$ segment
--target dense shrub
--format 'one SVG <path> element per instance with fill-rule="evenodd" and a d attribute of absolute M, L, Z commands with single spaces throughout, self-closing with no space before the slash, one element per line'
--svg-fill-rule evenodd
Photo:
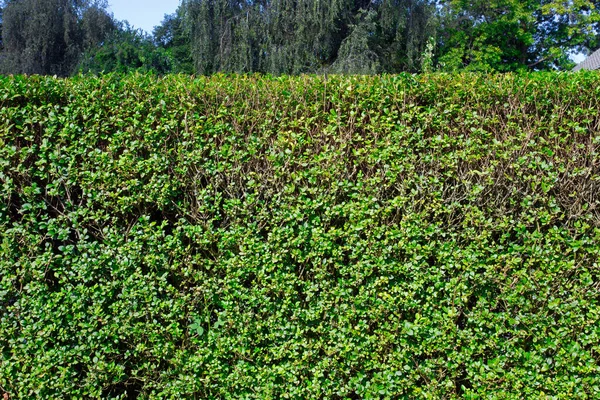
<path fill-rule="evenodd" d="M 600 74 L 550 74 L 525 75 L 457 75 L 350 77 L 300 77 L 216 76 L 208 78 L 136 76 L 79 77 L 67 80 L 37 77 L 0 77 L 0 389 L 19 399 L 38 398 L 447 398 L 600 397 Z"/>

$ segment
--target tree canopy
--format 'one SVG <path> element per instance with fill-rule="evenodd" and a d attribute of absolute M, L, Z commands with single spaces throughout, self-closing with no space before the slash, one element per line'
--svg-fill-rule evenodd
<path fill-rule="evenodd" d="M 205 74 L 216 72 L 245 72 L 256 71 L 278 74 L 294 74 L 308 72 L 372 73 L 422 72 L 425 64 L 442 71 L 462 70 L 501 71 L 556 69 L 570 69 L 574 64 L 569 55 L 579 52 L 586 53 L 600 45 L 600 0 L 582 0 L 565 2 L 558 0 L 474 0 L 335 0 L 327 2 L 316 0 L 264 0 L 260 1 L 204 0 L 184 0 L 178 11 L 190 36 L 191 52 L 197 72 Z"/>
<path fill-rule="evenodd" d="M 336 0 L 327 2 L 314 0 L 231 1 L 227 0 L 186 0 L 180 7 L 191 32 L 192 53 L 197 71 L 201 73 L 210 73 L 218 71 L 235 72 L 258 71 L 279 74 L 292 74 L 333 70 L 343 72 L 419 71 L 422 53 L 429 38 L 436 35 L 435 5 L 429 0 Z"/>
<path fill-rule="evenodd" d="M 106 10 L 106 2 L 91 0 L 9 0 L 4 2 L 2 9 L 2 33 L 3 53 L 1 70 L 5 72 L 15 72 L 33 74 L 54 74 L 63 76 L 71 74 L 85 50 L 101 44 L 105 37 L 115 29 L 113 18 Z"/>
<path fill-rule="evenodd" d="M 597 46 L 600 23 L 599 0 L 582 0 L 565 2 L 557 0 L 488 0 L 484 1 L 444 0 L 440 8 L 440 35 L 438 41 L 440 52 L 439 62 L 442 69 L 454 70 L 458 69 L 512 71 L 522 69 L 569 69 L 574 65 L 568 56 L 574 52 L 586 51 Z"/>
<path fill-rule="evenodd" d="M 160 74 L 165 74 L 173 71 L 174 62 L 171 56 L 164 50 L 155 45 L 152 37 L 143 32 L 132 27 L 127 23 L 118 23 L 116 29 L 106 37 L 102 45 L 89 48 L 83 55 L 76 69 L 78 72 L 89 73 L 96 73 L 111 72 L 124 73 L 133 71 L 148 72 L 154 72 Z"/>
<path fill-rule="evenodd" d="M 9 0 L 0 5 L 0 72 L 68 75 L 80 71 L 88 72 L 146 70 L 162 73 L 175 72 L 209 74 L 219 72 L 289 74 L 312 73 L 356 73 L 360 74 L 460 70 L 499 71 L 570 69 L 574 64 L 569 55 L 580 52 L 587 53 L 600 45 L 600 0 L 581 0 L 564 2 L 559 0 L 329 0 L 183 0 L 175 12 L 166 16 L 150 36 L 114 19 L 103 0 Z"/>

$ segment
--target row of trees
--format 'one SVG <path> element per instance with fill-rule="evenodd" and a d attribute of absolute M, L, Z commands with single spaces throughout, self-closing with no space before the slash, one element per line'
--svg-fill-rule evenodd
<path fill-rule="evenodd" d="M 0 3 L 0 27 L 1 31 L 0 52 L 0 73 L 48 74 L 52 75 L 67 76 L 78 72 L 125 71 L 138 69 L 150 70 L 160 73 L 174 72 L 178 63 L 170 57 L 167 50 L 156 45 L 153 38 L 139 30 L 134 29 L 126 22 L 117 21 L 107 9 L 106 0 L 7 0 Z"/>
<path fill-rule="evenodd" d="M 105 39 L 116 27 L 112 17 L 107 13 L 104 6 L 96 1 L 62 0 L 15 0 L 3 2 L 1 14 L 2 32 L 2 43 L 1 64 L 3 71 L 29 73 L 66 75 L 72 72 L 79 61 L 83 52 L 101 45 Z"/>
<path fill-rule="evenodd" d="M 573 65 L 569 54 L 588 51 L 600 45 L 600 0 L 265 0 L 183 0 L 175 13 L 166 17 L 150 36 L 114 19 L 108 11 L 105 0 L 6 0 L 0 6 L 0 72 L 68 75 L 77 72 L 125 71 L 133 69 L 151 70 L 160 73 L 176 72 L 209 74 L 217 72 L 261 72 L 277 74 L 318 73 L 342 73 L 419 72 L 431 70 L 458 70 L 511 71 L 523 69 L 567 69 Z"/>

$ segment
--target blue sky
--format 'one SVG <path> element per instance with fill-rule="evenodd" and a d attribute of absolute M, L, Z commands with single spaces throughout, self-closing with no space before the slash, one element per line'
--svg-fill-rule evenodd
<path fill-rule="evenodd" d="M 140 28 L 151 34 L 153 27 L 160 24 L 165 14 L 170 14 L 175 12 L 181 0 L 108 0 L 109 9 L 117 20 L 126 20 L 136 28 Z"/>
<path fill-rule="evenodd" d="M 579 63 L 583 61 L 583 60 L 587 57 L 580 53 L 572 55 L 571 54 L 571 59 L 576 62 Z"/>

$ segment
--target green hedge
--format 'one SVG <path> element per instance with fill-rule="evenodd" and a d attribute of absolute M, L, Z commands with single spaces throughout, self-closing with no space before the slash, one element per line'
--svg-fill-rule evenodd
<path fill-rule="evenodd" d="M 455 75 L 352 77 L 298 77 L 216 76 L 208 78 L 136 76 L 78 77 L 66 80 L 40 77 L 0 77 L 0 388 L 14 399 L 99 398 L 371 399 L 386 398 L 600 398 L 600 74 L 539 74 L 521 75 Z"/>

